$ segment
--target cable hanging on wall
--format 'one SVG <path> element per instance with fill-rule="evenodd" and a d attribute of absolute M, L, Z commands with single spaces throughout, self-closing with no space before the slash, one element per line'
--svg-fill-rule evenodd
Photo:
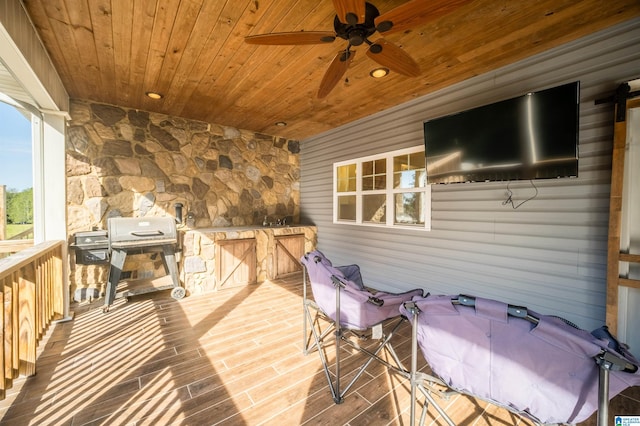
<path fill-rule="evenodd" d="M 538 195 L 538 190 L 533 181 L 534 180 L 530 180 L 531 185 L 535 190 L 535 194 L 529 198 L 524 200 L 517 204 L 514 203 L 513 196 L 513 191 L 509 188 L 511 181 L 507 182 L 507 199 L 501 203 L 504 207 L 506 205 L 510 205 L 514 210 L 518 208 L 527 202 L 537 197 Z"/>

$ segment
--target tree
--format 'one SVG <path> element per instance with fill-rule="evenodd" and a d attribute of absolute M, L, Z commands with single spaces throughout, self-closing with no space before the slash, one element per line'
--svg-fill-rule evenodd
<path fill-rule="evenodd" d="M 26 223 L 33 224 L 33 187 L 19 192 L 12 190 L 8 190 L 6 195 L 7 197 L 7 205 L 6 209 L 7 213 L 7 222 L 15 224 L 20 223 Z"/>

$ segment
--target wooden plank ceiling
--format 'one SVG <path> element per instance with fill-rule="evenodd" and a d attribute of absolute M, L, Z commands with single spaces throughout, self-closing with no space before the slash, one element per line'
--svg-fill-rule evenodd
<path fill-rule="evenodd" d="M 333 43 L 301 46 L 270 46 L 250 45 L 244 42 L 244 36 L 285 31 L 333 31 L 334 5 L 331 0 L 22 0 L 33 21 L 71 97 L 90 100 L 195 119 L 296 139 L 305 138 L 519 60 L 640 15 L 640 2 L 636 0 L 474 0 L 443 17 L 403 32 L 386 35 L 385 39 L 398 45 L 413 57 L 421 68 L 421 76 L 413 78 L 393 73 L 382 79 L 374 79 L 368 74 L 377 64 L 365 54 L 367 45 L 354 48 L 357 54 L 345 75 L 325 99 L 317 99 L 316 94 L 322 77 L 335 55 L 348 43 L 339 37 Z M 404 3 L 408 0 L 371 0 L 382 14 Z M 165 98 L 155 102 L 144 95 L 146 91 L 161 92 Z M 274 126 L 279 120 L 289 124 L 285 127 Z M 370 39 L 374 41 L 381 36 L 376 33 Z"/>

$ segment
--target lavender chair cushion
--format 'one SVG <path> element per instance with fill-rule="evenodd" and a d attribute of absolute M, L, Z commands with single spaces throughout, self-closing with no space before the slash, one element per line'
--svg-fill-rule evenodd
<path fill-rule="evenodd" d="M 301 260 L 307 271 L 314 299 L 319 308 L 335 322 L 336 316 L 336 287 L 331 277 L 337 277 L 344 285 L 340 295 L 340 326 L 356 330 L 365 330 L 387 319 L 399 316 L 399 309 L 402 303 L 410 300 L 415 296 L 423 296 L 423 290 L 417 289 L 398 294 L 379 291 L 373 293 L 364 288 L 359 267 L 355 265 L 349 265 L 345 267 L 334 267 L 330 261 L 321 252 L 316 250 L 306 254 Z M 380 302 L 378 304 L 372 303 L 372 299 Z"/>
<path fill-rule="evenodd" d="M 598 407 L 598 382 L 599 368 L 594 359 L 604 349 L 612 351 L 607 340 L 597 338 L 590 333 L 572 326 L 557 317 L 541 315 L 528 311 L 540 321 L 536 325 L 525 319 L 507 316 L 507 304 L 487 299 L 475 298 L 475 307 L 455 305 L 450 301 L 458 296 L 432 296 L 425 298 L 413 298 L 421 312 L 418 316 L 418 343 L 425 358 L 434 372 L 453 388 L 522 412 L 543 423 L 576 423 L 587 419 Z M 611 371 L 609 399 L 628 387 L 640 384 L 640 369 L 634 373 Z M 628 353 L 622 354 L 615 352 L 636 366 L 639 362 Z M 407 314 L 403 306 L 401 312 Z M 407 315 L 412 322 L 414 317 Z"/>

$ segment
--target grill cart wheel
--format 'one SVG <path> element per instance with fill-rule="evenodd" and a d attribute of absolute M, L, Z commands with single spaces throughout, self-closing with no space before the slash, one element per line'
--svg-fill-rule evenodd
<path fill-rule="evenodd" d="M 176 287 L 172 289 L 171 293 L 171 297 L 175 299 L 176 300 L 178 300 L 183 299 L 186 293 L 185 289 L 181 287 Z"/>

